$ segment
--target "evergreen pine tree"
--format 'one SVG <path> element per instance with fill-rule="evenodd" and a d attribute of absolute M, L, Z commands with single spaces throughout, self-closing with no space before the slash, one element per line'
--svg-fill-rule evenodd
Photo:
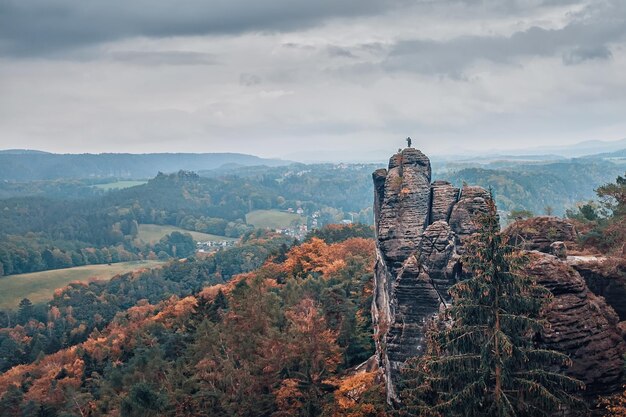
<path fill-rule="evenodd" d="M 18 321 L 24 324 L 28 322 L 33 316 L 33 303 L 27 298 L 25 298 L 20 301 L 18 308 Z"/>
<path fill-rule="evenodd" d="M 221 320 L 221 316 L 222 312 L 228 309 L 228 300 L 224 294 L 220 289 L 215 298 L 212 302 L 208 308 L 208 315 L 209 319 L 213 322 L 217 322 Z"/>
<path fill-rule="evenodd" d="M 534 336 L 540 332 L 544 324 L 539 318 L 540 309 L 552 294 L 522 272 L 526 261 L 524 256 L 506 243 L 501 236 L 495 204 L 491 198 L 488 202 L 488 212 L 479 219 L 479 232 L 467 246 L 463 263 L 470 276 L 454 285 L 450 290 L 453 300 L 446 320 L 433 325 L 425 355 L 410 362 L 407 368 L 406 387 L 402 393 L 408 414 L 458 416 L 545 416 L 577 400 L 571 393 L 582 386 L 581 382 L 564 375 L 561 367 L 569 363 L 569 358 L 563 354 L 538 347 Z"/>

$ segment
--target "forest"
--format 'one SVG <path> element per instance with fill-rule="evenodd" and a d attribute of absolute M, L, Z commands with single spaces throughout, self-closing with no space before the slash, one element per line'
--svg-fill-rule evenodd
<path fill-rule="evenodd" d="M 253 0 L 0 0 L 0 417 L 626 417 L 626 19 L 626 0 L 347 0 L 341 1 Z"/>
<path fill-rule="evenodd" d="M 197 174 L 186 171 L 169 174 L 160 173 L 143 185 L 117 190 L 106 191 L 93 187 L 103 180 L 59 180 L 0 183 L 0 195 L 7 196 L 0 201 L 2 212 L 0 219 L 0 273 L 5 275 L 97 263 L 105 263 L 139 259 L 162 259 L 172 255 L 170 243 L 157 248 L 136 239 L 138 224 L 156 224 L 177 226 L 184 229 L 223 236 L 238 237 L 252 229 L 245 221 L 245 214 L 258 209 L 285 209 L 301 207 L 309 213 L 319 211 L 319 225 L 336 223 L 345 219 L 366 224 L 373 223 L 371 204 L 371 173 L 375 166 L 367 164 L 292 164 L 278 167 L 254 166 L 234 166 L 202 171 Z M 622 166 L 594 158 L 583 158 L 565 161 L 529 164 L 511 163 L 491 163 L 482 168 L 450 164 L 445 170 L 436 168 L 432 177 L 448 180 L 457 185 L 468 183 L 492 186 L 499 210 L 504 213 L 547 214 L 561 215 L 595 198 L 594 189 L 622 173 Z"/>
<path fill-rule="evenodd" d="M 313 233 L 303 242 L 294 242 L 268 232 L 247 233 L 238 247 L 218 251 L 206 258 L 173 261 L 163 269 L 122 275 L 108 282 L 72 284 L 56 292 L 51 303 L 35 305 L 25 298 L 16 313 L 3 312 L 0 318 L 0 367 L 0 403 L 3 415 L 78 416 L 207 416 L 224 415 L 304 416 L 471 415 L 510 415 L 493 411 L 508 404 L 498 402 L 498 384 L 467 397 L 468 383 L 492 374 L 491 367 L 503 360 L 503 372 L 525 372 L 523 379 L 550 389 L 550 397 L 538 397 L 531 385 L 508 399 L 515 402 L 516 415 L 533 415 L 536 406 L 546 411 L 564 404 L 579 408 L 580 381 L 556 373 L 542 374 L 567 358 L 554 352 L 532 350 L 533 343 L 523 335 L 542 325 L 535 318 L 542 304 L 547 302 L 546 290 L 518 273 L 525 260 L 501 238 L 495 208 L 492 204 L 480 233 L 470 242 L 464 259 L 475 278 L 458 282 L 450 291 L 455 298 L 454 327 L 432 328 L 427 355 L 410 362 L 401 391 L 403 405 L 394 411 L 387 402 L 380 382 L 365 364 L 375 351 L 371 312 L 374 245 L 370 227 L 330 225 Z M 626 179 L 622 177 L 598 189 L 598 198 L 609 215 L 591 220 L 581 215 L 576 221 L 588 224 L 581 243 L 610 252 L 622 249 L 624 225 Z M 499 353 L 484 339 L 469 344 L 456 342 L 459 335 L 492 319 L 471 313 L 477 303 L 486 307 L 502 296 L 501 308 L 527 318 L 504 321 L 495 336 L 508 338 L 512 346 Z M 624 396 L 619 395 L 603 400 L 613 416 L 623 415 Z M 486 274 L 500 262 L 502 284 L 483 288 Z M 467 363 L 458 369 L 456 350 L 467 356 Z M 534 364 L 520 364 L 515 357 L 529 354 Z M 597 235 L 608 237 L 598 242 Z"/>
<path fill-rule="evenodd" d="M 253 229 L 244 222 L 246 213 L 258 209 L 273 209 L 302 208 L 310 212 L 319 211 L 319 225 L 337 223 L 347 217 L 346 213 L 361 209 L 352 219 L 371 224 L 371 211 L 365 191 L 369 186 L 365 167 L 358 169 L 359 181 L 355 182 L 353 175 L 339 176 L 332 167 L 327 167 L 313 176 L 280 175 L 281 181 L 268 174 L 256 177 L 229 175 L 216 178 L 201 177 L 193 172 L 182 171 L 172 174 L 160 174 L 143 185 L 93 194 L 83 183 L 70 182 L 78 195 L 87 189 L 81 198 L 65 198 L 59 193 L 58 182 L 50 189 L 37 184 L 32 189 L 26 184 L 21 188 L 12 187 L 22 195 L 0 200 L 0 235 L 0 276 L 98 263 L 106 263 L 140 259 L 164 259 L 168 257 L 184 257 L 191 253 L 188 249 L 190 242 L 177 234 L 172 234 L 162 242 L 152 245 L 137 239 L 138 224 L 174 225 L 188 230 L 230 237 L 239 237 Z M 327 187 L 331 193 L 318 194 L 319 187 Z M 38 194 L 44 189 L 44 195 L 27 196 L 30 192 Z M 341 191 L 342 187 L 355 192 L 347 194 Z"/>
<path fill-rule="evenodd" d="M 118 276 L 109 281 L 98 281 L 72 284 L 56 292 L 50 303 L 33 305 L 28 299 L 22 300 L 17 311 L 0 311 L 0 342 L 0 371 L 4 371 L 17 364 L 30 362 L 43 353 L 51 353 L 84 340 L 92 331 L 104 328 L 116 314 L 133 306 L 140 300 L 144 299 L 155 304 L 172 296 L 184 297 L 198 292 L 206 285 L 225 282 L 235 275 L 256 269 L 273 253 L 284 253 L 291 242 L 283 237 L 265 234 L 260 231 L 246 235 L 239 246 L 220 251 L 203 260 L 190 257 L 185 261 L 175 261 L 163 268 L 130 273 Z M 45 325 L 50 321 L 50 314 L 57 318 L 52 326 Z M 16 331 L 22 335 L 16 340 Z M 56 312 L 65 313 L 60 316 Z"/>
<path fill-rule="evenodd" d="M 163 268 L 120 275 L 107 282 L 74 283 L 56 291 L 51 301 L 40 305 L 23 298 L 17 311 L 0 311 L 0 402 L 4 415 L 79 416 L 121 415 L 128 416 L 162 415 L 383 416 L 392 412 L 377 374 L 365 365 L 374 352 L 374 338 L 370 307 L 372 299 L 372 269 L 375 253 L 372 227 L 358 223 L 350 226 L 330 225 L 314 231 L 301 243 L 266 230 L 245 231 L 238 244 L 200 258 L 193 257 L 193 241 L 178 232 L 156 244 L 180 258 L 179 248 L 187 247 L 184 260 L 173 260 Z M 103 214 L 116 207 L 115 214 L 104 219 L 118 219 L 121 239 L 134 223 L 156 213 L 156 205 L 163 205 L 164 220 L 178 208 L 196 214 L 194 197 L 208 184 L 195 174 L 183 172 L 173 175 L 160 175 L 144 186 L 108 193 L 100 199 Z M 426 355 L 407 370 L 401 392 L 404 406 L 395 412 L 456 413 L 467 408 L 470 398 L 451 396 L 449 389 L 460 393 L 469 376 L 443 381 L 454 374 L 454 364 Z M 623 251 L 625 179 L 619 175 L 616 181 L 597 188 L 597 201 L 571 210 L 568 215 L 581 226 L 580 244 L 608 253 Z M 498 268 L 517 272 L 512 249 L 502 242 L 480 256 L 488 242 L 499 242 L 499 229 L 491 224 L 470 246 L 464 261 L 479 278 L 486 258 L 508 263 Z M 488 303 L 491 298 L 503 296 L 466 285 L 482 285 L 464 281 L 450 291 L 457 297 L 456 323 L 472 327 L 481 323 L 469 320 L 462 301 Z M 533 284 L 512 273 L 505 283 L 512 308 L 531 319 L 541 304 L 515 304 L 512 293 L 517 290 L 522 301 Z M 541 382 L 562 393 L 550 405 L 557 408 L 562 402 L 575 404 L 579 382 L 554 376 Z M 539 325 L 531 321 L 526 325 L 501 328 L 524 351 L 529 341 L 519 335 Z M 434 328 L 429 352 L 438 353 L 462 327 L 441 333 Z M 59 226 L 48 228 L 43 220 L 32 224 L 41 229 L 29 232 L 12 226 L 14 233 L 41 233 L 62 239 Z M 146 208 L 132 197 L 161 186 L 165 193 L 146 201 Z M 538 373 L 564 359 L 555 354 L 533 364 Z M 189 206 L 180 206 L 162 196 L 181 193 L 191 200 Z M 607 398 L 608 409 L 621 410 L 622 396 Z M 487 363 L 463 368 L 478 377 Z M 462 352 L 483 347 L 482 341 L 472 347 L 465 344 L 454 347 Z M 61 200 L 58 215 L 71 203 Z M 131 210 L 119 210 L 128 201 L 134 202 Z M 486 299 L 472 301 L 473 294 L 485 294 Z M 445 408 L 452 398 L 460 408 Z M 498 218 L 494 207 L 487 221 Z M 486 404 L 480 401 L 471 406 L 479 410 Z M 516 406 L 537 406 L 525 401 Z M 486 399 L 496 391 L 483 391 Z"/>
<path fill-rule="evenodd" d="M 369 358 L 374 353 L 370 311 L 373 240 L 360 237 L 362 230 L 349 227 L 334 227 L 332 244 L 315 237 L 289 249 L 287 243 L 270 235 L 252 236 L 239 248 L 222 251 L 203 261 L 190 259 L 173 263 L 162 271 L 123 276 L 108 283 L 72 286 L 62 289 L 48 306 L 33 306 L 25 299 L 11 326 L 2 329 L 2 357 L 11 358 L 0 377 L 0 403 L 7 417 L 33 413 L 46 416 L 122 415 L 131 416 L 156 415 L 317 415 L 324 412 L 339 415 L 381 415 L 385 407 L 381 390 L 371 374 L 348 376 L 351 369 Z M 367 401 L 355 402 L 349 393 L 356 387 Z M 254 254 L 251 261 L 234 270 L 225 270 L 250 257 L 244 253 Z"/>

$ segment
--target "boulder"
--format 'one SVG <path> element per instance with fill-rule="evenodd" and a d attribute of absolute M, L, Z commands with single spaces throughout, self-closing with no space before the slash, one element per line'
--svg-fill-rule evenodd
<path fill-rule="evenodd" d="M 560 241 L 556 241 L 550 244 L 550 253 L 561 260 L 566 260 L 567 258 L 567 248 L 564 242 Z"/>

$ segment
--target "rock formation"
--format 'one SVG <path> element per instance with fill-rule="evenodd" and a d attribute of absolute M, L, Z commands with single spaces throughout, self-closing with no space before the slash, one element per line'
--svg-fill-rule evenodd
<path fill-rule="evenodd" d="M 387 387 L 388 399 L 393 400 L 397 398 L 394 388 L 400 368 L 407 359 L 420 354 L 423 349 L 426 323 L 449 301 L 448 289 L 455 281 L 460 269 L 458 261 L 464 238 L 475 232 L 473 220 L 477 214 L 486 210 L 486 198 L 489 194 L 480 187 L 465 187 L 461 190 L 444 181 L 431 182 L 430 160 L 422 153 L 414 148 L 407 148 L 391 157 L 388 168 L 375 171 L 373 175 L 375 194 L 374 210 L 376 222 L 377 244 L 377 260 L 375 268 L 375 290 L 373 306 L 373 316 L 377 332 L 377 353 L 379 362 Z"/>
<path fill-rule="evenodd" d="M 595 294 L 604 297 L 606 301 L 616 312 L 622 322 L 626 322 L 626 259 L 622 258 L 601 257 L 595 256 L 571 256 L 567 258 L 567 263 L 580 274 L 585 281 L 590 290 Z"/>
<path fill-rule="evenodd" d="M 546 347 L 567 354 L 572 361 L 572 366 L 566 370 L 569 374 L 584 382 L 586 386 L 584 394 L 587 398 L 614 391 L 620 387 L 624 361 L 623 357 L 626 347 L 618 326 L 619 318 L 613 309 L 607 305 L 603 297 L 596 296 L 588 288 L 580 274 L 566 263 L 551 255 L 533 252 L 529 266 L 529 273 L 536 277 L 537 281 L 551 291 L 555 298 L 547 305 L 543 314 L 549 324 L 541 336 L 542 342 Z"/>
<path fill-rule="evenodd" d="M 505 229 L 504 233 L 509 236 L 510 243 L 514 245 L 521 246 L 525 249 L 530 250 L 535 250 L 546 253 L 551 253 L 551 245 L 555 242 L 561 242 L 568 248 L 576 246 L 577 234 L 575 227 L 567 221 L 553 216 L 542 216 L 514 222 Z"/>
<path fill-rule="evenodd" d="M 379 169 L 373 173 L 375 195 L 374 210 L 376 224 L 377 254 L 372 311 L 375 328 L 378 366 L 386 385 L 388 402 L 398 400 L 395 388 L 401 367 L 408 358 L 418 356 L 424 349 L 426 328 L 429 321 L 450 302 L 448 288 L 461 278 L 462 269 L 459 261 L 467 238 L 477 231 L 476 216 L 487 211 L 488 192 L 481 187 L 465 186 L 460 190 L 444 180 L 431 182 L 430 160 L 415 148 L 407 148 L 391 157 L 388 169 Z M 621 357 L 626 348 L 620 334 L 617 315 L 605 301 L 591 292 L 578 272 L 568 265 L 567 249 L 575 246 L 576 230 L 572 225 L 554 217 L 541 217 L 514 224 L 506 230 L 511 242 L 520 244 L 534 254 L 530 272 L 553 292 L 555 299 L 544 312 L 551 328 L 542 336 L 545 345 L 569 354 L 574 362 L 570 372 L 588 383 L 590 395 L 608 392 L 617 387 L 622 370 Z"/>
<path fill-rule="evenodd" d="M 621 321 L 626 321 L 626 260 L 622 258 L 609 257 L 601 255 L 590 255 L 580 254 L 571 256 L 571 249 L 577 249 L 578 245 L 576 241 L 578 234 L 574 225 L 567 220 L 554 217 L 537 217 L 515 222 L 507 227 L 504 232 L 508 236 L 511 243 L 519 245 L 528 250 L 534 250 L 555 255 L 570 266 L 580 274 L 589 289 L 596 295 L 604 297 L 606 301 L 617 313 Z"/>

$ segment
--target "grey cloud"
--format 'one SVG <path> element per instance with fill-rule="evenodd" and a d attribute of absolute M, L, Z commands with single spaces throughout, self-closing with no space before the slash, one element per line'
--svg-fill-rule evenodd
<path fill-rule="evenodd" d="M 312 51 L 316 49 L 313 45 L 304 44 L 293 42 L 287 42 L 282 44 L 282 47 L 289 49 L 306 50 Z"/>
<path fill-rule="evenodd" d="M 358 47 L 358 48 L 367 52 L 376 53 L 383 51 L 385 49 L 385 45 L 379 42 L 369 42 L 371 43 L 367 43 L 361 44 Z"/>
<path fill-rule="evenodd" d="M 334 57 L 355 58 L 357 57 L 351 50 L 347 48 L 334 45 L 331 45 L 326 48 L 326 50 L 329 56 Z"/>
<path fill-rule="evenodd" d="M 261 79 L 258 75 L 253 74 L 249 73 L 241 73 L 239 77 L 239 84 L 243 86 L 252 86 L 260 84 L 262 80 Z"/>
<path fill-rule="evenodd" d="M 34 55 L 51 54 L 77 47 L 134 36 L 163 37 L 172 36 L 239 33 L 249 31 L 277 31 L 297 29 L 317 24 L 327 18 L 377 14 L 406 4 L 411 0 L 271 0 L 259 1 L 237 0 L 189 0 L 178 2 L 163 0 L 118 0 L 100 1 L 50 0 L 0 0 L 0 53 L 7 55 Z"/>
<path fill-rule="evenodd" d="M 325 52 L 328 56 L 332 57 L 355 58 L 358 56 L 351 51 L 358 48 L 352 47 L 345 47 L 332 44 L 328 44 L 320 46 L 316 46 L 308 44 L 298 43 L 292 42 L 282 43 L 281 47 L 289 49 L 312 52 L 317 52 L 321 51 Z"/>
<path fill-rule="evenodd" d="M 626 36 L 626 7 L 618 0 L 603 8 L 591 7 L 580 13 L 580 17 L 561 29 L 546 29 L 538 27 L 515 33 L 509 37 L 499 36 L 465 36 L 446 41 L 424 40 L 420 39 L 400 41 L 392 47 L 383 65 L 385 69 L 399 71 L 413 71 L 430 74 L 445 74 L 459 78 L 467 67 L 481 60 L 485 60 L 498 63 L 515 63 L 517 58 L 528 56 L 556 56 L 563 55 L 563 61 L 568 64 L 579 63 L 589 59 L 606 59 L 611 56 L 607 44 L 624 40 Z"/>
<path fill-rule="evenodd" d="M 124 62 L 139 65 L 151 66 L 160 65 L 214 65 L 218 62 L 213 54 L 192 52 L 188 51 L 156 51 L 152 52 L 144 51 L 120 51 L 109 54 L 110 58 L 116 61 Z"/>
<path fill-rule="evenodd" d="M 606 60 L 612 58 L 612 54 L 610 50 L 605 46 L 600 46 L 598 47 L 577 47 L 572 50 L 568 51 L 564 53 L 562 59 L 564 64 L 569 65 L 574 65 L 579 64 L 585 61 L 592 60 Z"/>
<path fill-rule="evenodd" d="M 168 3 L 161 0 L 0 0 L 0 142 L 5 147 L 25 147 L 67 151 L 230 151 L 245 148 L 247 152 L 269 155 L 293 150 L 346 149 L 372 150 L 410 134 L 420 146 L 459 148 L 471 142 L 480 147 L 501 146 L 512 140 L 536 143 L 592 138 L 622 137 L 626 124 L 626 81 L 622 75 L 625 58 L 626 0 L 411 0 L 409 8 L 391 9 L 404 6 L 403 0 L 306 0 L 210 0 L 184 0 Z M 594 59 L 598 68 L 567 67 L 563 64 L 584 64 Z M 480 75 L 467 69 L 480 61 Z M 2 55 L 22 53 L 36 60 Z M 509 65 L 520 65 L 515 71 L 507 71 Z"/>

